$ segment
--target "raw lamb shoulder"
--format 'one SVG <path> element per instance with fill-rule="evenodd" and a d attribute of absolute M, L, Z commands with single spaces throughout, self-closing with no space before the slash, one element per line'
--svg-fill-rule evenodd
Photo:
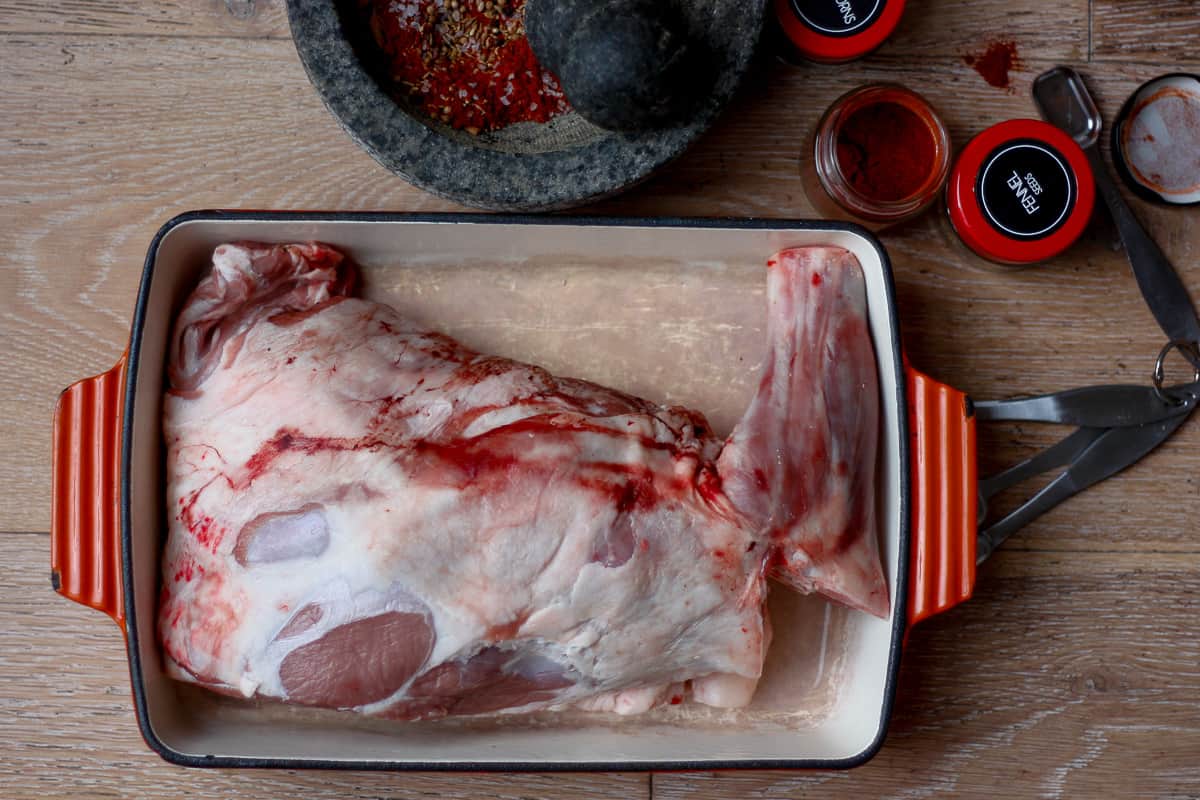
<path fill-rule="evenodd" d="M 244 243 L 218 246 L 211 269 L 182 308 L 172 343 L 164 417 L 170 518 L 159 625 L 170 674 L 227 693 L 409 719 L 570 707 L 631 713 L 687 698 L 723 708 L 746 705 L 754 692 L 770 637 L 764 605 L 768 576 L 883 617 L 889 609 L 873 523 L 878 390 L 860 266 L 849 252 L 823 247 L 786 250 L 768 261 L 768 348 L 758 395 L 726 442 L 714 437 L 701 413 L 654 403 L 517 362 L 471 351 L 447 336 L 419 327 L 386 306 L 350 296 L 355 271 L 336 250 L 317 244 L 276 246 Z"/>

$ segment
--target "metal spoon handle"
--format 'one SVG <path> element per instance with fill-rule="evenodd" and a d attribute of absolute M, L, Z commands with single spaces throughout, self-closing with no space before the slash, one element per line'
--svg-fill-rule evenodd
<path fill-rule="evenodd" d="M 1107 207 L 1118 231 L 1139 287 L 1158 323 L 1172 342 L 1200 344 L 1200 323 L 1183 283 L 1161 250 L 1137 220 L 1110 176 L 1097 148 L 1093 145 L 1084 149 L 1091 164 L 1097 188 Z M 1195 367 L 1200 367 L 1200 352 L 1180 349 Z"/>

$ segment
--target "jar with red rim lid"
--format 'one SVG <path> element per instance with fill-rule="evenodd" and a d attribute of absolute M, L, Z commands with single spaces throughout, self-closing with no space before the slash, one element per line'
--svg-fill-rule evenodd
<path fill-rule="evenodd" d="M 976 136 L 963 148 L 951 170 L 946 188 L 946 207 L 953 230 L 967 247 L 988 261 L 1015 266 L 1032 264 L 1053 258 L 1069 248 L 1083 233 L 1094 209 L 1095 191 L 1092 169 L 1084 152 L 1067 134 L 1046 122 L 1032 119 L 1014 119 L 994 125 Z"/>
<path fill-rule="evenodd" d="M 785 49 L 807 60 L 822 63 L 841 63 L 861 58 L 879 47 L 895 30 L 904 11 L 905 0 L 773 0 L 776 27 L 786 40 Z"/>

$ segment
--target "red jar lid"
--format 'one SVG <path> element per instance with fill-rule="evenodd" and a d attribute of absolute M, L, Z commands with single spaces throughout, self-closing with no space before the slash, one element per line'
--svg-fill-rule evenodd
<path fill-rule="evenodd" d="M 1085 229 L 1094 207 L 1095 191 L 1092 172 L 1084 152 L 1068 135 L 1048 123 L 1028 118 L 1003 122 L 983 131 L 965 146 L 950 174 L 947 186 L 947 205 L 951 221 L 960 238 L 973 250 L 987 259 L 1014 264 L 1036 263 L 1056 256 L 1076 241 Z"/>
<path fill-rule="evenodd" d="M 864 56 L 878 47 L 892 34 L 899 22 L 905 6 L 905 0 L 775 0 L 775 11 L 780 26 L 800 55 L 812 61 L 831 63 L 845 62 Z"/>

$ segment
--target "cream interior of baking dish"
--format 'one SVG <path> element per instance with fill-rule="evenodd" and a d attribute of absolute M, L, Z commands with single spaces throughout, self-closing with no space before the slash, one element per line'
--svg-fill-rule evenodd
<path fill-rule="evenodd" d="M 726 711 L 688 704 L 629 718 L 569 712 L 484 720 L 469 719 L 400 723 L 219 697 L 166 678 L 155 629 L 160 550 L 165 532 L 160 424 L 165 349 L 172 317 L 220 242 L 244 239 L 280 242 L 317 239 L 341 248 L 363 267 L 364 293 L 486 352 L 502 354 L 659 401 L 702 409 L 719 433 L 727 433 L 753 396 L 764 345 L 766 258 L 783 247 L 813 244 L 839 245 L 855 252 L 864 269 L 883 400 L 878 502 L 886 570 L 894 593 L 899 564 L 901 518 L 898 383 L 887 282 L 878 252 L 868 238 L 849 231 L 775 228 L 659 227 L 392 220 L 197 220 L 174 226 L 160 241 L 149 294 L 136 377 L 130 489 L 132 560 L 137 641 L 150 728 L 166 748 L 191 756 L 399 763 L 618 763 L 848 759 L 869 748 L 881 730 L 894 625 L 774 586 L 769 604 L 775 636 L 763 680 L 750 708 Z"/>

